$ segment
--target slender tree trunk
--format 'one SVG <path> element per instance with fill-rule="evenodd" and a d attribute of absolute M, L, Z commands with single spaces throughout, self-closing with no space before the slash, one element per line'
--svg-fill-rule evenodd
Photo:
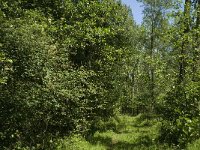
<path fill-rule="evenodd" d="M 155 101 L 154 90 L 155 86 L 153 85 L 155 85 L 154 81 L 155 83 L 154 78 L 154 67 L 152 63 L 154 59 L 154 43 L 155 41 L 154 36 L 155 32 L 154 34 L 155 30 L 154 32 L 155 26 L 155 15 L 156 14 L 152 13 L 151 24 L 151 31 L 150 46 L 150 56 L 151 58 L 150 71 L 149 77 L 150 81 L 150 87 L 149 91 L 150 89 L 151 99 L 151 111 L 153 111 L 153 106 Z M 156 7 L 154 6 L 152 6 L 152 11 L 153 9 L 153 7 Z"/>
<path fill-rule="evenodd" d="M 188 43 L 187 39 L 184 38 L 184 35 L 188 33 L 190 29 L 190 21 L 191 23 L 190 14 L 191 4 L 191 0 L 185 0 L 184 12 L 183 25 L 183 38 L 182 45 L 180 53 L 179 71 L 179 75 L 178 82 L 180 84 L 184 81 L 186 72 L 186 66 L 187 64 L 186 59 L 187 51 L 186 53 L 186 48 Z"/>
<path fill-rule="evenodd" d="M 200 25 L 200 0 L 197 0 L 197 16 L 196 27 L 198 28 Z"/>
<path fill-rule="evenodd" d="M 192 79 L 194 82 L 196 79 L 196 74 L 198 66 L 197 63 L 198 65 L 198 60 L 199 52 L 198 54 L 197 49 L 199 45 L 198 41 L 199 43 L 199 33 L 195 31 L 196 32 L 194 44 L 193 51 L 193 63 L 192 70 L 193 74 Z M 195 3 L 196 8 L 195 6 L 195 8 L 197 12 L 196 11 L 197 15 L 196 22 L 195 30 L 199 30 L 200 24 L 200 0 L 196 0 Z"/>

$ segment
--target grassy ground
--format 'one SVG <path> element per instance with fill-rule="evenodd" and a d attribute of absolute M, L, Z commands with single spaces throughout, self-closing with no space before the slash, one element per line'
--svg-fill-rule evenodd
<path fill-rule="evenodd" d="M 70 139 L 62 140 L 58 145 L 57 150 L 161 150 L 165 149 L 166 150 L 170 150 L 167 146 L 158 144 L 157 143 L 155 139 L 157 138 L 160 125 L 159 121 L 155 119 L 147 119 L 141 116 L 134 117 L 126 116 L 119 116 L 118 119 L 118 123 L 114 125 L 116 129 L 115 132 L 111 130 L 107 130 L 106 132 L 96 132 L 93 137 L 91 137 L 89 141 L 87 141 L 79 136 L 75 136 Z"/>
<path fill-rule="evenodd" d="M 200 150 L 200 139 L 198 140 L 197 140 L 192 143 L 188 145 L 188 150 Z"/>
<path fill-rule="evenodd" d="M 155 119 L 150 119 L 152 120 L 145 119 L 140 116 L 134 117 L 124 116 L 120 116 L 120 122 L 117 126 L 117 132 L 109 131 L 108 131 L 101 133 L 95 133 L 94 138 L 93 138 L 91 143 L 100 145 L 104 145 L 106 150 L 156 150 L 169 149 L 167 146 L 158 144 L 157 143 L 155 139 L 158 137 L 158 133 L 160 125 L 160 123 Z"/>
<path fill-rule="evenodd" d="M 60 141 L 57 147 L 57 150 L 175 150 L 175 148 L 170 148 L 169 146 L 162 144 L 158 143 L 156 139 L 159 135 L 159 130 L 161 123 L 155 118 L 151 118 L 147 119 L 144 115 L 140 115 L 136 117 L 124 116 L 119 116 L 118 119 L 117 123 L 113 124 L 115 125 L 115 130 L 108 130 L 104 132 L 96 132 L 93 137 L 91 137 L 88 142 L 83 138 L 77 135 Z M 187 149 L 190 150 L 199 150 L 200 148 L 200 140 L 193 143 L 195 144 L 190 144 Z"/>

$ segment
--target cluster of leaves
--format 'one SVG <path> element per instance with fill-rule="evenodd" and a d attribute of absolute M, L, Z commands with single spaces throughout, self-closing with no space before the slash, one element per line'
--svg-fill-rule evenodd
<path fill-rule="evenodd" d="M 114 0 L 107 0 L 103 1 L 93 0 L 86 0 L 76 1 L 66 0 L 62 1 L 30 0 L 22 0 L 12 1 L 2 0 L 0 7 L 1 13 L 3 14 L 1 18 L 0 63 L 5 65 L 1 66 L 1 83 L 6 83 L 0 85 L 0 138 L 1 148 L 5 147 L 14 148 L 18 145 L 41 149 L 47 149 L 53 138 L 60 136 L 65 136 L 75 132 L 84 135 L 94 133 L 94 126 L 95 122 L 101 118 L 106 119 L 113 115 L 120 95 L 117 91 L 118 84 L 123 79 L 120 79 L 125 64 L 128 56 L 131 50 L 133 29 L 133 20 L 129 14 L 129 10 L 119 2 Z M 4 70 L 9 70 L 5 67 L 9 67 L 11 71 L 4 73 Z"/>
<path fill-rule="evenodd" d="M 174 87 L 174 91 L 168 93 L 165 98 L 162 107 L 160 107 L 160 111 L 159 111 L 162 115 L 163 120 L 164 118 L 163 124 L 161 130 L 161 136 L 160 140 L 163 141 L 180 146 L 181 147 L 185 147 L 187 143 L 190 143 L 196 139 L 198 139 L 200 135 L 200 126 L 199 100 L 198 101 L 200 91 L 199 86 L 200 85 L 193 85 L 196 83 L 190 83 L 185 87 L 182 86 L 178 87 Z"/>

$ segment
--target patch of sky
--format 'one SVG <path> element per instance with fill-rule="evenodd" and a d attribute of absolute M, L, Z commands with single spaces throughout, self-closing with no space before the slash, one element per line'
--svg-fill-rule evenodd
<path fill-rule="evenodd" d="M 138 0 L 122 0 L 122 3 L 125 4 L 131 8 L 135 22 L 138 24 L 141 24 L 143 19 L 143 12 L 142 14 L 143 10 L 143 4 L 139 2 L 136 1 Z"/>

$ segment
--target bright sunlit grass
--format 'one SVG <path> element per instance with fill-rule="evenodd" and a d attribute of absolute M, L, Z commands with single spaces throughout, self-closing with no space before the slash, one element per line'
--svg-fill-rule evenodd
<path fill-rule="evenodd" d="M 188 145 L 188 150 L 200 150 L 200 139 L 198 140 L 197 140 L 194 142 Z"/>
<path fill-rule="evenodd" d="M 59 143 L 56 150 L 172 150 L 172 148 L 170 148 L 166 145 L 162 144 L 159 144 L 156 140 L 157 136 L 158 138 L 159 132 L 160 122 L 156 120 L 156 118 L 152 119 L 148 119 L 145 117 L 140 115 L 136 117 L 132 117 L 123 115 L 124 116 L 118 116 L 118 123 L 116 127 L 117 131 L 108 130 L 104 132 L 96 132 L 92 138 L 88 141 L 81 137 L 76 135 L 76 136 L 60 141 L 60 145 Z"/>

